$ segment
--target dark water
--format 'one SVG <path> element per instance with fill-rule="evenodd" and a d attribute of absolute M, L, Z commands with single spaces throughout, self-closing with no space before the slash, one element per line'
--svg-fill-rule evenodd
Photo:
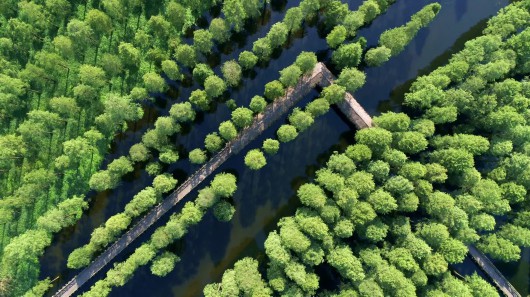
<path fill-rule="evenodd" d="M 125 287 L 113 289 L 112 296 L 200 296 L 205 284 L 219 280 L 224 270 L 233 266 L 234 262 L 245 256 L 262 257 L 263 243 L 268 232 L 274 229 L 279 218 L 291 214 L 297 205 L 296 189 L 313 176 L 315 170 L 322 165 L 333 150 L 340 150 L 353 141 L 354 130 L 334 110 L 316 120 L 315 124 L 291 143 L 283 145 L 277 155 L 268 159 L 268 166 L 257 172 L 248 170 L 243 163 L 244 152 L 229 159 L 219 170 L 234 172 L 238 177 L 238 189 L 234 197 L 237 212 L 231 223 L 219 223 L 209 214 L 180 241 L 171 247 L 182 259 L 173 272 L 163 278 L 154 277 L 147 267 L 138 270 Z M 401 99 L 415 77 L 426 73 L 445 63 L 452 53 L 461 49 L 465 41 L 480 34 L 486 19 L 508 4 L 508 0 L 441 0 L 442 9 L 429 28 L 422 30 L 405 51 L 381 67 L 366 69 L 367 84 L 354 95 L 371 115 L 388 110 L 399 110 Z M 91 231 L 111 216 L 121 211 L 134 194 L 151 183 L 152 179 L 139 167 L 135 173 L 129 175 L 117 189 L 89 196 L 92 201 L 91 208 L 76 226 L 57 234 L 52 245 L 41 259 L 42 268 L 41 277 L 60 277 L 55 286 L 60 286 L 77 272 L 66 268 L 66 259 L 72 250 L 88 242 Z M 316 26 L 306 26 L 303 33 L 290 41 L 288 48 L 276 54 L 271 62 L 244 80 L 240 88 L 231 92 L 230 96 L 240 105 L 247 105 L 253 95 L 263 94 L 264 84 L 279 77 L 278 71 L 294 62 L 297 55 L 303 50 L 319 52 L 319 57 L 329 57 L 324 36 L 319 36 Z M 249 36 L 239 35 L 236 43 L 219 50 L 228 53 L 209 57 L 208 61 L 220 63 L 237 57 L 241 51 L 251 49 L 253 42 L 267 33 L 271 25 L 281 20 L 286 9 L 298 5 L 298 1 L 289 1 L 286 5 L 275 4 L 262 20 L 253 25 Z M 145 121 L 121 136 L 115 144 L 109 159 L 127 153 L 130 146 L 138 141 L 157 115 L 167 115 L 170 105 L 187 97 L 198 86 L 184 87 L 176 84 L 178 100 L 165 96 L 157 99 Z M 367 38 L 369 46 L 376 45 L 378 36 L 386 29 L 404 24 L 412 14 L 431 1 L 400 0 L 370 26 L 361 30 L 359 34 Z M 229 109 L 220 103 L 214 111 L 202 114 L 187 134 L 178 136 L 176 140 L 183 154 L 202 144 L 204 136 L 217 128 L 219 123 L 229 118 Z M 168 168 L 181 182 L 198 167 L 184 160 Z M 156 229 L 152 228 L 127 248 L 117 260 L 122 261 Z M 280 121 L 250 145 L 248 149 L 260 146 L 263 139 L 274 135 Z M 456 268 L 462 275 L 475 270 L 473 263 L 466 263 Z M 525 275 L 523 271 L 514 286 L 527 286 L 528 264 Z M 299 104 L 303 105 L 318 94 L 315 90 Z M 362 1 L 346 1 L 354 10 Z M 156 226 L 164 225 L 169 216 L 165 215 Z M 106 270 L 99 273 L 95 279 L 104 277 Z M 180 203 L 173 211 L 178 212 L 184 204 Z M 88 283 L 82 288 L 86 290 L 94 283 Z M 196 197 L 193 192 L 186 200 Z M 214 69 L 219 74 L 219 66 Z"/>

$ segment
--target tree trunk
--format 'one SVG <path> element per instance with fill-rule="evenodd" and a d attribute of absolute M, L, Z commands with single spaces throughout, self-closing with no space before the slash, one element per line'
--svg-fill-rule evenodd
<path fill-rule="evenodd" d="M 99 43 L 96 47 L 95 51 L 94 66 L 96 65 L 97 61 L 98 54 L 99 50 Z"/>

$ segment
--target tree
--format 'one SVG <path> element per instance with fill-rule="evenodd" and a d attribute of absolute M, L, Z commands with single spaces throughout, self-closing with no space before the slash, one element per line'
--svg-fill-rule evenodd
<path fill-rule="evenodd" d="M 387 255 L 390 263 L 395 266 L 402 271 L 407 272 L 414 272 L 418 270 L 419 266 L 414 259 L 411 252 L 405 248 L 394 248 L 388 252 Z"/>
<path fill-rule="evenodd" d="M 133 72 L 137 71 L 138 68 L 140 63 L 140 51 L 131 44 L 129 43 L 121 42 L 118 48 L 119 58 L 120 56 L 121 61 L 125 67 L 129 72 Z M 74 43 L 75 45 L 75 39 L 74 41 L 73 39 Z"/>
<path fill-rule="evenodd" d="M 141 143 L 138 143 L 130 147 L 129 153 L 130 157 L 133 162 L 142 162 L 148 160 L 150 156 L 149 155 L 149 151 L 145 145 Z"/>
<path fill-rule="evenodd" d="M 294 7 L 287 10 L 284 17 L 283 22 L 286 26 L 289 32 L 293 32 L 299 30 L 301 27 L 304 16 L 302 12 L 302 9 L 298 7 Z"/>
<path fill-rule="evenodd" d="M 214 215 L 219 221 L 223 222 L 227 222 L 231 220 L 235 212 L 235 210 L 234 206 L 229 203 L 229 202 L 222 200 L 215 204 L 213 211 Z"/>
<path fill-rule="evenodd" d="M 364 270 L 363 270 L 361 262 L 353 254 L 353 253 L 349 247 L 345 245 L 340 245 L 335 248 L 326 256 L 327 262 L 339 272 L 342 276 L 350 281 L 355 282 L 359 281 L 365 278 Z"/>
<path fill-rule="evenodd" d="M 102 36 L 108 34 L 113 30 L 112 26 L 112 22 L 108 15 L 101 11 L 97 9 L 92 9 L 87 12 L 85 17 L 85 21 L 92 29 L 95 34 L 97 39 L 100 40 Z"/>
<path fill-rule="evenodd" d="M 153 72 L 149 72 L 144 75 L 143 76 L 144 85 L 149 92 L 156 93 L 162 93 L 166 91 L 168 87 L 166 83 L 162 77 L 158 74 Z"/>
<path fill-rule="evenodd" d="M 197 59 L 195 51 L 192 46 L 191 46 L 187 44 L 180 44 L 177 48 L 175 53 L 175 57 L 176 61 L 187 67 L 192 68 L 197 63 Z"/>
<path fill-rule="evenodd" d="M 158 39 L 163 40 L 167 38 L 169 34 L 171 26 L 170 22 L 169 22 L 161 15 L 154 15 L 152 16 L 151 16 L 147 23 L 147 27 L 150 33 Z"/>
<path fill-rule="evenodd" d="M 270 82 L 265 85 L 265 90 L 264 95 L 268 100 L 272 101 L 277 99 L 284 95 L 285 91 L 283 84 L 279 81 L 275 80 Z"/>
<path fill-rule="evenodd" d="M 448 149 L 437 150 L 431 153 L 431 159 L 433 162 L 441 164 L 444 167 L 451 173 L 452 172 L 454 173 L 463 172 L 465 169 L 474 167 L 474 162 L 473 155 L 462 149 L 458 149 L 450 148 Z"/>
<path fill-rule="evenodd" d="M 282 46 L 287 40 L 289 30 L 285 24 L 281 22 L 280 22 L 273 24 L 266 36 L 270 43 L 270 45 L 273 49 Z"/>
<path fill-rule="evenodd" d="M 365 73 L 360 71 L 355 68 L 344 68 L 341 72 L 338 79 L 335 83 L 345 88 L 348 92 L 352 93 L 354 92 L 364 85 L 366 77 Z"/>
<path fill-rule="evenodd" d="M 306 251 L 310 247 L 311 243 L 310 239 L 304 234 L 300 231 L 298 226 L 295 221 L 293 217 L 288 217 L 281 219 L 278 225 L 280 228 L 280 237 L 282 242 L 285 247 L 298 253 L 302 253 Z"/>
<path fill-rule="evenodd" d="M 221 123 L 219 127 L 219 133 L 223 139 L 224 138 L 227 141 L 229 141 L 233 139 L 237 136 L 237 130 L 233 123 L 230 121 L 225 121 Z"/>
<path fill-rule="evenodd" d="M 450 264 L 462 263 L 466 256 L 468 252 L 467 246 L 460 241 L 455 239 L 450 238 L 442 243 L 439 250 L 440 254 L 444 257 L 446 261 Z"/>
<path fill-rule="evenodd" d="M 357 143 L 366 145 L 371 150 L 375 153 L 380 154 L 386 150 L 390 145 L 392 141 L 392 134 L 388 131 L 382 128 L 374 127 L 376 128 L 363 129 L 357 132 L 355 138 Z"/>
<path fill-rule="evenodd" d="M 210 153 L 213 153 L 217 152 L 223 148 L 224 142 L 221 137 L 219 137 L 218 133 L 214 132 L 207 135 L 204 141 L 205 147 Z"/>
<path fill-rule="evenodd" d="M 332 48 L 336 48 L 343 43 L 346 39 L 347 35 L 347 31 L 345 27 L 341 25 L 338 25 L 333 28 L 333 30 L 327 35 L 326 40 L 328 45 Z"/>
<path fill-rule="evenodd" d="M 266 154 L 272 155 L 276 154 L 279 149 L 279 146 L 280 144 L 278 140 L 272 139 L 269 138 L 264 141 L 262 146 L 263 152 L 264 150 Z"/>
<path fill-rule="evenodd" d="M 73 269 L 78 269 L 87 266 L 91 261 L 93 253 L 92 248 L 89 244 L 80 248 L 78 248 L 72 251 L 68 257 L 67 266 L 68 268 Z"/>
<path fill-rule="evenodd" d="M 174 189 L 178 181 L 168 174 L 162 174 L 157 176 L 156 176 L 153 181 L 153 187 L 157 193 L 161 194 L 170 192 L 170 191 Z"/>
<path fill-rule="evenodd" d="M 327 199 L 326 195 L 322 189 L 318 185 L 308 183 L 301 186 L 300 187 L 297 192 L 297 195 L 301 202 L 303 204 L 318 210 L 322 208 L 325 204 Z"/>
<path fill-rule="evenodd" d="M 164 60 L 161 65 L 162 69 L 162 71 L 166 74 L 169 79 L 174 80 L 180 80 L 182 76 L 182 75 L 178 66 L 173 60 Z"/>
<path fill-rule="evenodd" d="M 346 16 L 343 21 L 343 24 L 346 28 L 348 32 L 350 37 L 354 37 L 356 34 L 357 29 L 364 25 L 365 21 L 365 14 L 361 11 L 350 11 Z"/>
<path fill-rule="evenodd" d="M 84 64 L 79 67 L 79 79 L 81 83 L 95 88 L 97 89 L 105 86 L 106 82 L 105 72 L 101 68 L 94 66 Z"/>
<path fill-rule="evenodd" d="M 224 93 L 226 89 L 226 85 L 224 81 L 219 77 L 215 75 L 210 75 L 212 76 L 207 77 L 204 84 L 206 93 L 210 98 L 215 98 L 220 96 Z"/>
<path fill-rule="evenodd" d="M 240 129 L 247 127 L 251 125 L 253 121 L 253 114 L 252 110 L 249 109 L 244 107 L 239 107 L 234 110 L 231 115 L 233 124 Z"/>
<path fill-rule="evenodd" d="M 192 164 L 202 164 L 206 162 L 207 158 L 206 153 L 202 150 L 198 148 L 191 151 L 190 151 L 189 155 L 189 159 Z"/>
<path fill-rule="evenodd" d="M 63 59 L 67 60 L 73 57 L 74 55 L 74 50 L 72 40 L 68 37 L 63 35 L 59 35 L 54 38 L 53 43 L 55 50 L 60 54 Z"/>
<path fill-rule="evenodd" d="M 162 277 L 166 275 L 171 272 L 174 268 L 176 262 L 180 261 L 180 258 L 174 254 L 170 252 L 165 252 L 162 254 L 154 259 L 150 269 L 153 274 Z"/>
<path fill-rule="evenodd" d="M 259 113 L 265 110 L 266 105 L 267 107 L 267 103 L 266 101 L 263 97 L 259 96 L 254 96 L 251 100 L 249 107 L 255 113 Z"/>
<path fill-rule="evenodd" d="M 495 259 L 501 260 L 505 262 L 516 261 L 520 258 L 520 248 L 508 240 L 498 236 L 494 234 L 483 236 L 481 240 L 477 245 L 479 249 L 488 254 Z"/>
<path fill-rule="evenodd" d="M 272 293 L 265 282 L 264 282 L 258 269 L 258 261 L 248 257 L 242 259 L 238 261 L 234 264 L 235 280 L 239 289 L 243 292 L 244 295 L 253 296 L 270 296 Z"/>
<path fill-rule="evenodd" d="M 313 71 L 314 68 L 317 62 L 318 62 L 315 53 L 311 52 L 307 52 L 303 51 L 297 57 L 295 63 L 295 65 L 299 67 L 302 72 L 302 73 L 306 74 L 312 71 Z"/>
<path fill-rule="evenodd" d="M 423 134 L 416 132 L 409 131 L 407 132 L 403 132 L 399 134 L 396 138 L 397 143 L 396 144 L 396 148 L 401 151 L 405 153 L 410 155 L 419 153 L 423 151 L 427 148 L 428 142 Z"/>
<path fill-rule="evenodd" d="M 295 108 L 289 117 L 289 121 L 297 130 L 299 132 L 305 131 L 308 128 L 314 123 L 314 120 L 310 113 L 303 111 L 299 108 Z"/>
<path fill-rule="evenodd" d="M 277 132 L 278 140 L 281 142 L 285 143 L 294 140 L 298 135 L 298 133 L 295 127 L 291 125 L 285 124 L 279 128 Z"/>
<path fill-rule="evenodd" d="M 258 57 L 253 53 L 249 51 L 245 51 L 241 52 L 238 59 L 239 63 L 244 70 L 249 70 L 253 68 L 256 64 L 258 61 Z"/>
<path fill-rule="evenodd" d="M 302 74 L 302 72 L 299 67 L 295 65 L 292 65 L 287 67 L 280 71 L 280 82 L 286 87 L 294 87 L 298 83 L 299 79 Z"/>
<path fill-rule="evenodd" d="M 361 57 L 362 53 L 362 46 L 358 43 L 351 43 L 349 44 L 344 44 L 340 46 L 337 50 L 333 52 L 332 57 L 332 62 L 339 68 L 352 67 L 356 67 L 360 62 Z"/>
<path fill-rule="evenodd" d="M 270 58 L 270 54 L 271 56 L 273 47 L 272 49 L 271 43 L 269 39 L 265 37 L 257 39 L 253 44 L 253 46 L 252 50 L 258 58 L 259 59 L 263 61 L 268 61 Z"/>
<path fill-rule="evenodd" d="M 213 36 L 210 32 L 210 31 L 203 29 L 199 29 L 194 31 L 194 38 L 193 36 L 194 45 L 195 49 L 201 53 L 205 54 L 210 53 L 213 46 L 213 42 L 212 40 Z"/>
<path fill-rule="evenodd" d="M 216 175 L 210 185 L 211 187 L 218 196 L 226 198 L 231 197 L 237 189 L 236 181 L 237 181 L 235 176 L 231 174 L 227 173 L 221 173 Z"/>
<path fill-rule="evenodd" d="M 226 81 L 228 85 L 234 87 L 238 85 L 241 79 L 241 75 L 242 69 L 240 65 L 234 60 L 232 60 L 225 62 L 222 66 L 221 71 L 222 69 L 223 76 Z"/>
<path fill-rule="evenodd" d="M 326 99 L 322 98 L 317 98 L 311 102 L 306 106 L 305 110 L 311 114 L 313 118 L 326 114 L 329 110 L 330 106 L 329 102 Z"/>
<path fill-rule="evenodd" d="M 390 59 L 391 55 L 391 50 L 388 48 L 384 46 L 380 46 L 378 47 L 369 49 L 366 53 L 365 56 L 365 60 L 368 65 L 368 66 L 377 67 L 382 65 Z"/>
<path fill-rule="evenodd" d="M 206 110 L 209 109 L 210 101 L 210 100 L 207 93 L 203 90 L 193 90 L 191 94 L 189 99 L 189 103 L 190 102 L 198 107 L 202 110 Z"/>
<path fill-rule="evenodd" d="M 434 253 L 434 254 L 427 256 L 422 266 L 424 271 L 427 275 L 438 276 L 442 274 L 447 271 L 448 267 L 448 263 L 447 263 L 442 255 L 437 253 Z"/>
<path fill-rule="evenodd" d="M 212 39 L 220 43 L 223 43 L 227 41 L 230 37 L 230 28 L 228 24 L 221 18 L 215 18 L 210 21 L 209 31 L 212 35 Z"/>
<path fill-rule="evenodd" d="M 228 0 L 223 3 L 222 11 L 228 23 L 233 24 L 235 32 L 240 32 L 243 28 L 244 20 L 248 17 L 244 8 L 244 6 L 241 0 Z"/>
<path fill-rule="evenodd" d="M 339 154 L 335 151 L 330 157 L 327 163 L 326 164 L 327 167 L 333 171 L 340 174 L 344 177 L 348 177 L 349 176 L 355 171 L 356 167 L 354 162 L 344 154 Z"/>
<path fill-rule="evenodd" d="M 245 163 L 246 166 L 253 170 L 258 170 L 262 168 L 267 164 L 266 159 L 262 151 L 258 149 L 254 149 L 249 151 L 246 155 L 244 159 Z"/>
<path fill-rule="evenodd" d="M 329 104 L 337 104 L 343 101 L 345 96 L 346 90 L 345 88 L 337 84 L 333 84 L 329 86 L 324 88 L 321 94 L 321 96 L 329 102 Z"/>
<path fill-rule="evenodd" d="M 169 112 L 171 117 L 176 121 L 179 122 L 192 122 L 195 118 L 195 111 L 194 111 L 190 102 L 181 102 L 183 103 L 179 103 L 173 104 Z"/>
<path fill-rule="evenodd" d="M 383 190 L 379 189 L 374 192 L 369 196 L 367 200 L 372 206 L 374 210 L 378 213 L 383 214 L 387 214 L 397 209 L 397 205 L 396 201 L 391 194 Z"/>
<path fill-rule="evenodd" d="M 468 287 L 473 291 L 473 296 L 499 296 L 497 289 L 490 284 L 485 280 L 478 276 L 476 272 L 470 276 L 466 276 L 466 279 Z"/>

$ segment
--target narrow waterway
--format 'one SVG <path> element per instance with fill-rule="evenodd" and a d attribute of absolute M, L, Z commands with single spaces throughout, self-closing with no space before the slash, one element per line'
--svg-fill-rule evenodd
<path fill-rule="evenodd" d="M 220 170 L 233 172 L 240 178 L 234 200 L 237 211 L 232 222 L 220 224 L 209 214 L 180 241 L 171 247 L 182 259 L 174 271 L 164 278 L 153 276 L 147 267 L 140 269 L 125 287 L 114 289 L 111 296 L 200 296 L 204 285 L 213 281 L 219 281 L 223 271 L 244 256 L 260 256 L 263 251 L 263 243 L 268 232 L 274 229 L 279 218 L 292 213 L 297 204 L 295 194 L 298 187 L 309 179 L 333 151 L 342 149 L 353 141 L 354 130 L 333 110 L 323 117 L 317 119 L 314 125 L 292 142 L 282 146 L 278 155 L 268 159 L 268 166 L 257 172 L 248 170 L 243 163 L 244 151 L 228 160 Z M 354 95 L 367 111 L 373 115 L 388 110 L 399 110 L 401 99 L 415 77 L 426 73 L 447 62 L 451 54 L 461 49 L 465 41 L 480 34 L 488 18 L 510 2 L 506 0 L 444 0 L 438 16 L 428 28 L 421 31 L 404 52 L 380 68 L 366 68 L 367 84 Z M 42 277 L 61 277 L 55 284 L 60 286 L 77 273 L 66 268 L 66 259 L 72 250 L 88 242 L 91 231 L 111 216 L 123 210 L 124 205 L 141 189 L 150 184 L 152 180 L 139 166 L 117 189 L 98 194 L 90 193 L 91 207 L 77 225 L 60 233 L 42 258 Z M 287 47 L 277 54 L 271 62 L 245 79 L 241 86 L 229 95 L 240 105 L 247 105 L 252 96 L 263 93 L 264 84 L 278 77 L 278 71 L 292 63 L 301 51 L 315 51 L 323 58 L 329 57 L 324 36 L 320 36 L 316 24 L 306 25 L 300 36 L 294 36 Z M 115 143 L 109 159 L 125 154 L 128 150 L 152 124 L 157 115 L 166 115 L 171 105 L 187 97 L 197 86 L 183 86 L 176 84 L 171 96 L 162 96 L 153 104 L 142 123 L 121 136 Z M 267 33 L 271 25 L 281 20 L 286 9 L 299 4 L 293 0 L 286 3 L 276 1 L 261 20 L 252 25 L 249 36 L 239 35 L 231 45 L 220 49 L 224 54 L 213 55 L 208 60 L 216 64 L 235 58 L 241 51 L 250 49 L 254 41 Z M 398 0 L 388 11 L 368 27 L 360 30 L 359 34 L 367 38 L 369 47 L 375 45 L 378 37 L 384 30 L 403 24 L 424 5 L 435 1 Z M 202 144 L 204 136 L 217 128 L 219 123 L 229 118 L 229 109 L 222 103 L 213 111 L 201 114 L 196 123 L 176 139 L 182 154 Z M 184 159 L 168 168 L 181 182 L 197 168 Z M 117 261 L 123 260 L 142 242 L 149 238 L 155 226 L 121 254 Z M 518 290 L 522 287 L 528 287 L 528 261 L 526 261 L 526 275 L 523 271 L 514 284 Z M 260 146 L 264 138 L 273 136 L 279 122 L 250 145 L 248 149 Z M 462 273 L 474 271 L 473 263 L 462 265 Z M 354 9 L 363 1 L 349 0 L 350 9 Z M 303 105 L 317 95 L 315 91 L 299 104 Z M 156 226 L 164 224 L 167 220 L 167 215 Z M 179 211 L 184 203 L 180 203 L 173 211 Z M 105 270 L 99 273 L 99 277 L 104 277 Z M 186 200 L 196 197 L 194 192 Z M 213 71 L 220 73 L 218 65 Z M 90 283 L 82 291 L 89 289 Z"/>

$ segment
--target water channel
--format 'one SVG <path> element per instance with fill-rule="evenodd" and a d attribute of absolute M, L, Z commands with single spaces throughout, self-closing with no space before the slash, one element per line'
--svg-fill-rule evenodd
<path fill-rule="evenodd" d="M 124 287 L 114 289 L 110 296 L 201 296 L 204 285 L 214 281 L 219 281 L 224 270 L 233 266 L 234 262 L 245 256 L 262 257 L 263 243 L 268 232 L 276 228 L 276 223 L 281 217 L 292 214 L 298 204 L 295 194 L 298 187 L 313 177 L 316 169 L 320 167 L 334 150 L 342 150 L 353 141 L 354 129 L 334 110 L 316 120 L 314 125 L 303 133 L 293 142 L 283 145 L 277 155 L 269 159 L 266 167 L 259 171 L 251 171 L 244 166 L 243 157 L 248 149 L 229 159 L 219 170 L 235 173 L 238 177 L 238 189 L 234 197 L 236 214 L 230 223 L 219 223 L 210 213 L 180 241 L 169 248 L 182 258 L 173 272 L 163 278 L 152 275 L 147 267 L 140 268 Z M 368 82 L 354 96 L 372 116 L 388 110 L 399 110 L 402 97 L 415 77 L 429 72 L 447 62 L 451 54 L 461 49 L 465 41 L 479 35 L 487 19 L 510 2 L 506 0 L 441 0 L 442 10 L 428 28 L 421 31 L 404 52 L 381 67 L 365 69 Z M 89 193 L 90 208 L 76 226 L 59 232 L 41 260 L 41 277 L 60 277 L 55 283 L 54 291 L 75 275 L 77 271 L 66 269 L 66 260 L 72 250 L 88 242 L 91 231 L 111 216 L 123 210 L 124 205 L 140 190 L 153 181 L 139 165 L 134 173 L 128 175 L 117 189 L 100 193 Z M 271 62 L 246 77 L 240 87 L 231 91 L 230 97 L 240 105 L 247 106 L 252 96 L 263 94 L 265 84 L 279 76 L 278 71 L 293 63 L 297 55 L 303 50 L 317 52 L 320 60 L 329 59 L 325 37 L 321 35 L 317 24 L 306 24 L 302 32 L 292 37 L 286 48 L 276 54 Z M 159 98 L 147 108 L 145 118 L 116 140 L 107 160 L 126 154 L 130 148 L 153 123 L 158 115 L 167 115 L 172 104 L 188 97 L 198 85 L 188 86 L 174 84 L 175 90 Z M 207 60 L 217 65 L 238 56 L 241 51 L 251 49 L 253 42 L 267 33 L 271 25 L 282 20 L 286 9 L 298 5 L 299 1 L 292 0 L 287 2 L 274 1 L 262 18 L 248 28 L 248 36 L 240 33 L 229 46 L 218 49 L 224 53 L 214 55 Z M 379 35 L 386 29 L 404 24 L 410 17 L 424 5 L 435 1 L 399 0 L 369 26 L 360 30 L 359 35 L 367 37 L 369 47 L 376 45 Z M 202 145 L 204 137 L 218 128 L 219 123 L 229 118 L 230 111 L 225 104 L 218 104 L 213 111 L 199 115 L 198 120 L 176 139 L 183 159 L 188 151 Z M 521 263 L 498 266 L 524 296 L 528 293 L 529 251 L 525 251 Z M 199 167 L 182 160 L 166 169 L 182 182 Z M 166 215 L 156 226 L 144 234 L 115 260 L 122 261 L 137 247 L 150 236 L 157 226 L 164 225 L 170 215 Z M 260 146 L 265 138 L 272 137 L 282 120 L 249 145 L 249 149 Z M 477 269 L 468 258 L 465 263 L 455 267 L 461 274 L 469 274 Z M 319 95 L 316 90 L 300 102 L 300 107 Z M 350 9 L 356 9 L 362 0 L 348 0 Z M 180 211 L 184 203 L 179 203 L 172 212 Z M 94 278 L 103 278 L 108 267 Z M 82 291 L 86 291 L 94 282 L 86 284 Z M 185 201 L 195 198 L 195 191 Z M 213 70 L 220 74 L 218 65 Z"/>

